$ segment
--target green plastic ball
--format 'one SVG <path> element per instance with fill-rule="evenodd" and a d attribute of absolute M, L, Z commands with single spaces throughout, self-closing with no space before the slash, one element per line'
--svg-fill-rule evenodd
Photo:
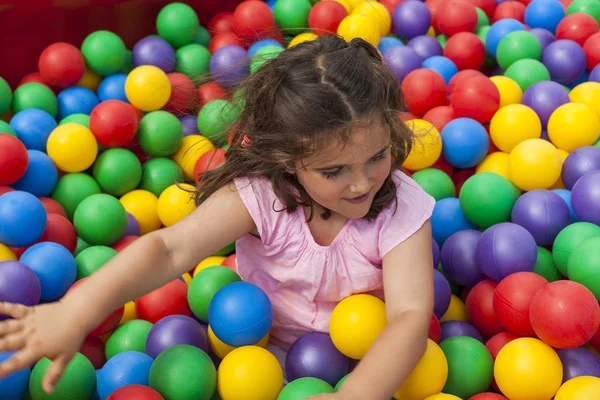
<path fill-rule="evenodd" d="M 312 377 L 303 377 L 295 380 L 286 385 L 278 395 L 277 400 L 303 400 L 308 397 L 326 393 L 334 393 L 335 389 L 328 383 L 320 379 Z"/>
<path fill-rule="evenodd" d="M 484 45 L 485 48 L 485 46 L 487 35 L 492 26 L 486 25 L 485 25 L 477 28 L 475 33 L 480 39 Z M 486 47 L 485 53 L 485 57 L 483 67 L 490 67 L 496 65 L 496 60 L 489 52 Z"/>
<path fill-rule="evenodd" d="M 126 60 L 126 52 L 127 50 L 123 41 L 119 36 L 112 32 L 104 30 L 99 30 L 88 35 L 84 40 L 81 47 L 81 51 L 84 57 L 87 67 L 92 71 L 101 76 L 108 76 L 120 72 Z"/>
<path fill-rule="evenodd" d="M 58 125 L 62 125 L 68 123 L 77 123 L 86 127 L 89 128 L 89 115 L 83 114 L 71 114 L 60 121 Z"/>
<path fill-rule="evenodd" d="M 477 28 L 479 28 L 485 26 L 489 26 L 489 19 L 485 12 L 481 9 L 478 7 L 476 7 L 477 17 L 478 17 Z"/>
<path fill-rule="evenodd" d="M 102 194 L 95 194 L 86 198 L 80 203 L 75 211 L 73 222 L 77 233 L 81 238 L 91 245 L 104 245 L 109 246 L 114 243 L 122 237 L 127 227 L 128 219 L 125 209 L 118 199 L 108 194 L 100 193 Z"/>
<path fill-rule="evenodd" d="M 570 280 L 580 283 L 591 291 L 600 302 L 600 237 L 594 237 L 585 240 L 572 250 L 571 254 L 568 261 L 568 272 Z"/>
<path fill-rule="evenodd" d="M 179 2 L 175 2 L 167 5 L 162 8 L 157 17 L 156 24 L 156 28 L 159 35 L 174 47 L 177 48 L 193 42 L 199 30 L 199 19 L 194 9 L 187 5 Z"/>
<path fill-rule="evenodd" d="M 594 147 L 600 147 L 600 140 L 598 141 L 594 144 Z"/>
<path fill-rule="evenodd" d="M 13 115 L 25 109 L 35 108 L 43 110 L 47 112 L 51 115 L 56 118 L 58 111 L 58 104 L 56 95 L 52 91 L 51 89 L 44 85 L 36 82 L 30 82 L 20 86 L 15 90 L 13 96 L 12 109 Z"/>
<path fill-rule="evenodd" d="M 5 114 L 9 109 L 11 105 L 12 101 L 12 96 L 13 96 L 11 88 L 7 82 L 0 76 L 0 116 Z"/>
<path fill-rule="evenodd" d="M 535 35 L 527 31 L 515 31 L 506 35 L 499 43 L 496 54 L 498 63 L 504 71 L 517 61 L 524 59 L 540 60 L 542 55 L 542 48 L 539 41 Z"/>
<path fill-rule="evenodd" d="M 424 191 L 433 197 L 438 201 L 442 199 L 456 196 L 456 188 L 451 178 L 444 172 L 435 168 L 427 168 L 418 171 L 413 174 L 412 177 L 421 187 Z"/>
<path fill-rule="evenodd" d="M 467 219 L 479 227 L 486 228 L 499 223 L 509 221 L 512 208 L 517 199 L 511 182 L 502 176 L 498 174 L 490 172 L 484 172 L 475 174 L 466 180 L 461 189 L 459 196 L 459 200 L 461 208 Z"/>
<path fill-rule="evenodd" d="M 517 61 L 516 61 L 505 71 L 505 75 L 515 81 L 519 85 L 523 92 L 524 92 L 532 85 L 538 82 L 550 80 L 550 75 L 548 69 L 540 61 L 531 59 L 522 59 Z"/>
<path fill-rule="evenodd" d="M 556 267 L 551 252 L 545 248 L 538 246 L 537 249 L 537 258 L 532 272 L 533 272 L 545 278 L 549 282 L 553 282 L 558 280 L 562 278 L 561 274 Z"/>
<path fill-rule="evenodd" d="M 217 376 L 215 367 L 210 357 L 200 349 L 194 346 L 181 344 L 170 347 L 159 354 L 152 365 L 149 375 L 149 386 L 158 391 L 165 399 L 174 400 L 210 400 L 216 388 L 216 382 Z"/>
<path fill-rule="evenodd" d="M 214 256 L 227 256 L 235 252 L 236 245 L 235 242 L 233 242 L 215 253 Z"/>
<path fill-rule="evenodd" d="M 76 249 L 74 253 L 75 258 L 76 257 L 84 250 L 90 247 L 90 244 L 89 244 L 79 237 L 77 237 L 77 244 Z"/>
<path fill-rule="evenodd" d="M 228 284 L 241 281 L 240 276 L 234 271 L 227 267 L 218 265 L 208 267 L 199 271 L 192 280 L 189 285 L 187 294 L 188 302 L 192 311 L 196 317 L 203 321 L 208 322 L 208 311 L 210 302 L 217 291 Z"/>
<path fill-rule="evenodd" d="M 198 115 L 198 128 L 201 134 L 207 138 L 218 147 L 226 142 L 227 135 L 231 126 L 236 122 L 239 116 L 239 110 L 229 101 L 220 99 L 216 99 L 209 102 L 203 106 Z"/>
<path fill-rule="evenodd" d="M 184 176 L 182 170 L 173 160 L 166 158 L 155 158 L 147 161 L 142 168 L 142 179 L 140 185 L 140 189 L 146 190 L 159 197 L 162 192 L 168 187 L 176 183 L 184 183 Z"/>
<path fill-rule="evenodd" d="M 146 341 L 149 333 L 153 326 L 151 322 L 139 319 L 135 319 L 126 322 L 115 329 L 106 341 L 105 354 L 107 360 L 122 352 L 131 351 L 146 352 Z"/>
<path fill-rule="evenodd" d="M 35 365 L 31 373 L 29 383 L 29 390 L 32 400 L 90 400 L 94 397 L 94 393 L 96 388 L 96 373 L 93 365 L 85 356 L 80 353 L 76 353 L 74 357 L 67 366 L 61 378 L 56 385 L 52 394 L 47 394 L 43 388 L 41 383 L 43 378 L 51 364 L 50 360 L 44 357 Z"/>
<path fill-rule="evenodd" d="M 131 50 L 126 50 L 125 52 L 125 56 L 124 60 L 123 65 L 119 71 L 121 73 L 128 74 L 134 69 L 133 60 L 133 54 Z"/>
<path fill-rule="evenodd" d="M 67 215 L 68 219 L 72 221 L 76 209 L 80 202 L 92 195 L 101 193 L 101 189 L 97 182 L 89 175 L 82 173 L 68 173 L 61 177 L 58 181 L 56 186 L 51 194 L 51 198 L 55 200 L 63 206 Z"/>
<path fill-rule="evenodd" d="M 562 275 L 569 278 L 568 269 L 568 264 L 569 258 L 573 249 L 586 240 L 591 238 L 600 237 L 600 227 L 594 224 L 587 222 L 576 222 L 566 227 L 557 235 L 553 244 L 552 253 L 555 264 Z"/>
<path fill-rule="evenodd" d="M 117 254 L 117 251 L 110 247 L 106 246 L 90 246 L 78 254 L 75 258 L 77 266 L 77 272 L 76 279 L 78 280 L 90 276 Z"/>
<path fill-rule="evenodd" d="M 3 133 L 8 134 L 12 136 L 17 137 L 16 133 L 12 127 L 6 122 L 2 120 L 0 120 L 0 133 Z"/>
<path fill-rule="evenodd" d="M 575 13 L 582 13 L 587 14 L 591 16 L 600 24 L 600 2 L 597 0 L 574 0 L 568 7 L 566 13 L 568 15 Z"/>
<path fill-rule="evenodd" d="M 183 139 L 183 128 L 179 119 L 169 112 L 162 110 L 156 110 L 148 113 L 141 119 L 137 136 L 141 148 L 149 155 L 155 157 L 165 157 L 173 155 L 179 148 Z"/>
<path fill-rule="evenodd" d="M 351 374 L 347 374 L 338 381 L 334 389 L 335 391 L 339 391 L 339 390 L 343 384 L 348 378 L 350 375 Z"/>
<path fill-rule="evenodd" d="M 200 25 L 197 33 L 194 40 L 194 43 L 202 45 L 206 47 L 208 47 L 210 43 L 211 39 L 211 36 L 207 29 Z"/>
<path fill-rule="evenodd" d="M 440 272 L 446 279 L 450 287 L 451 291 L 451 293 L 459 297 L 460 297 L 461 294 L 463 290 L 463 287 L 457 284 L 457 283 L 450 279 L 448 277 L 445 273 L 442 267 L 441 263 L 440 263 L 437 268 L 438 272 Z"/>
<path fill-rule="evenodd" d="M 312 7 L 309 0 L 278 0 L 275 5 L 273 11 L 275 22 L 279 28 L 287 33 L 298 34 L 308 26 L 308 16 Z"/>
<path fill-rule="evenodd" d="M 471 337 L 465 336 L 456 336 L 443 340 L 439 345 L 446 357 L 448 364 L 448 377 L 442 393 L 452 394 L 461 398 L 466 399 L 478 393 L 485 392 L 491 383 L 493 378 L 493 360 L 489 351 L 483 343 Z"/>
<path fill-rule="evenodd" d="M 211 52 L 205 46 L 198 44 L 191 43 L 179 48 L 176 52 L 176 70 L 181 73 L 187 76 L 194 81 L 209 73 L 210 71 Z"/>
<path fill-rule="evenodd" d="M 121 148 L 112 148 L 100 154 L 94 164 L 93 171 L 93 176 L 99 184 L 103 191 L 114 196 L 119 197 L 137 188 L 141 180 L 142 174 L 142 167 L 140 161 L 132 151 Z"/>
<path fill-rule="evenodd" d="M 441 34 L 437 36 L 436 35 L 436 39 L 441 46 L 443 50 L 443 48 L 444 48 L 448 40 L 448 39 L 445 35 Z"/>
<path fill-rule="evenodd" d="M 251 75 L 254 73 L 268 61 L 277 57 L 281 53 L 285 51 L 282 47 L 273 45 L 269 45 L 261 48 L 255 53 L 253 57 L 250 66 Z"/>

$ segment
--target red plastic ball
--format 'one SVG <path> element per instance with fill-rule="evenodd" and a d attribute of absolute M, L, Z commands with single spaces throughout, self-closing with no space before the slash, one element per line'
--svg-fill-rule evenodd
<path fill-rule="evenodd" d="M 526 7 L 524 4 L 517 1 L 506 1 L 499 4 L 492 16 L 492 23 L 496 22 L 503 19 L 514 19 L 524 23 L 524 15 Z"/>
<path fill-rule="evenodd" d="M 187 76 L 177 72 L 167 73 L 172 88 L 170 97 L 167 103 L 163 108 L 166 111 L 178 116 L 187 114 L 193 111 L 196 111 L 198 104 L 198 93 L 195 83 Z"/>
<path fill-rule="evenodd" d="M 183 281 L 176 279 L 157 289 L 139 298 L 135 301 L 136 312 L 139 318 L 150 322 L 155 323 L 159 320 L 167 316 L 174 315 L 182 315 L 191 316 L 191 310 L 187 301 L 187 286 Z"/>
<path fill-rule="evenodd" d="M 487 279 L 480 282 L 471 289 L 466 299 L 465 303 L 469 322 L 485 337 L 489 338 L 504 330 L 497 318 L 493 309 L 493 297 L 495 289 L 497 285 L 494 281 Z"/>
<path fill-rule="evenodd" d="M 440 343 L 441 337 L 441 325 L 438 319 L 435 315 L 432 315 L 432 317 L 430 323 L 428 334 L 428 338 L 432 340 L 437 343 Z"/>
<path fill-rule="evenodd" d="M 43 242 L 52 242 L 60 244 L 69 250 L 72 254 L 75 252 L 77 245 L 77 235 L 73 224 L 64 216 L 53 213 L 47 213 L 47 222 L 46 227 L 42 235 L 36 243 Z"/>
<path fill-rule="evenodd" d="M 589 343 L 595 350 L 600 351 L 600 325 L 598 329 L 592 338 L 590 339 Z"/>
<path fill-rule="evenodd" d="M 516 335 L 509 332 L 504 331 L 497 334 L 490 338 L 485 344 L 486 347 L 489 351 L 493 359 L 495 359 L 497 355 L 504 346 L 508 343 L 520 337 Z"/>
<path fill-rule="evenodd" d="M 225 32 L 223 33 L 219 33 L 212 37 L 208 47 L 210 53 L 214 53 L 221 48 L 229 45 L 233 45 L 241 47 L 245 47 L 242 41 L 235 33 L 231 32 Z"/>
<path fill-rule="evenodd" d="M 525 5 L 526 6 L 534 0 L 516 0 L 518 1 Z"/>
<path fill-rule="evenodd" d="M 213 149 L 203 154 L 197 161 L 194 168 L 194 181 L 198 182 L 205 172 L 213 169 L 225 161 L 225 150 L 221 149 Z"/>
<path fill-rule="evenodd" d="M 454 167 L 442 156 L 444 155 L 440 155 L 440 156 L 436 162 L 431 166 L 431 168 L 435 168 L 440 170 L 444 172 L 449 176 L 451 177 L 453 173 Z"/>
<path fill-rule="evenodd" d="M 466 117 L 474 119 L 482 123 L 488 122 L 499 108 L 500 100 L 500 95 L 498 89 L 490 79 L 484 76 L 473 76 L 461 82 L 453 90 L 449 97 L 449 104 L 454 109 L 456 118 Z"/>
<path fill-rule="evenodd" d="M 481 9 L 487 16 L 487 17 L 491 17 L 493 15 L 496 8 L 496 1 L 494 0 L 467 0 L 476 7 Z"/>
<path fill-rule="evenodd" d="M 405 104 L 412 113 L 422 115 L 436 107 L 446 105 L 446 85 L 442 76 L 433 70 L 422 68 L 413 71 L 408 74 L 401 83 L 401 87 L 404 94 Z"/>
<path fill-rule="evenodd" d="M 496 288 L 493 300 L 494 311 L 502 326 L 508 331 L 521 336 L 534 336 L 535 334 L 531 326 L 529 318 L 529 310 L 532 300 L 538 292 L 541 289 L 548 284 L 547 280 L 541 276 L 532 272 L 518 272 L 508 276 L 501 281 Z"/>
<path fill-rule="evenodd" d="M 144 152 L 139 143 L 137 136 L 134 136 L 132 140 L 127 144 L 126 148 L 134 153 L 139 160 L 142 164 L 149 160 L 152 157 L 148 155 L 148 154 Z"/>
<path fill-rule="evenodd" d="M 14 183 L 23 177 L 27 169 L 28 163 L 28 154 L 25 145 L 17 138 L 9 134 L 0 133 L 0 185 L 9 185 Z"/>
<path fill-rule="evenodd" d="M 324 2 L 319 2 L 314 5 L 310 11 L 308 18 L 308 24 L 313 33 L 317 35 L 336 34 L 338 27 L 341 22 L 348 14 L 345 8 L 340 3 L 333 1 L 326 1 Z"/>
<path fill-rule="evenodd" d="M 60 90 L 54 87 L 53 87 L 47 82 L 43 79 L 39 72 L 33 72 L 24 76 L 20 81 L 17 86 L 18 87 L 27 83 L 39 83 L 44 85 L 51 89 L 55 94 Z"/>
<path fill-rule="evenodd" d="M 53 86 L 60 88 L 65 88 L 76 85 L 82 77 L 85 71 L 85 61 L 83 56 L 79 49 L 71 44 L 62 42 L 58 42 L 50 45 L 44 49 L 40 55 L 38 62 L 38 67 L 40 75 L 44 81 Z"/>
<path fill-rule="evenodd" d="M 555 35 L 557 40 L 566 39 L 574 41 L 580 45 L 583 46 L 588 38 L 599 31 L 600 27 L 597 21 L 590 15 L 582 13 L 572 13 L 574 14 L 567 15 L 557 26 Z"/>
<path fill-rule="evenodd" d="M 576 282 L 564 280 L 560 280 L 548 284 L 538 292 L 531 302 L 530 313 L 530 321 L 535 334 L 544 342 L 550 346 L 559 349 L 573 348 L 581 346 L 589 341 L 595 334 L 600 324 L 600 307 L 593 293 L 584 286 Z"/>
<path fill-rule="evenodd" d="M 0 185 L 0 195 L 10 192 L 14 191 L 14 189 L 8 186 L 4 186 Z"/>
<path fill-rule="evenodd" d="M 590 36 L 585 42 L 583 46 L 586 56 L 587 63 L 587 67 L 588 71 L 592 71 L 594 67 L 600 63 L 600 31 Z"/>
<path fill-rule="evenodd" d="M 467 169 L 455 169 L 453 174 L 452 176 L 452 180 L 454 184 L 456 189 L 456 193 L 460 193 L 461 188 L 468 179 L 475 174 L 475 170 L 474 168 L 471 168 Z"/>
<path fill-rule="evenodd" d="M 227 100 L 229 97 L 228 92 L 223 87 L 218 84 L 214 82 L 208 82 L 203 84 L 198 87 L 199 101 L 199 106 L 200 108 L 209 102 L 215 100 L 220 99 Z"/>
<path fill-rule="evenodd" d="M 268 5 L 262 1 L 254 0 L 247 0 L 240 3 L 236 8 L 233 14 L 233 32 L 237 34 L 240 39 L 247 41 L 255 41 L 267 37 L 275 26 L 273 13 Z"/>
<path fill-rule="evenodd" d="M 437 20 L 437 26 L 440 32 L 449 38 L 453 35 L 462 32 L 474 32 L 477 26 L 478 20 L 477 12 L 475 6 L 466 0 L 445 0 L 438 11 Z"/>
<path fill-rule="evenodd" d="M 508 400 L 507 398 L 499 394 L 488 392 L 484 393 L 481 393 L 473 396 L 468 399 L 469 400 Z"/>
<path fill-rule="evenodd" d="M 448 84 L 447 91 L 449 96 L 453 92 L 456 87 L 461 85 L 461 83 L 472 77 L 479 76 L 485 76 L 481 71 L 470 69 L 467 69 L 460 71 L 453 76 L 450 80 Z"/>
<path fill-rule="evenodd" d="M 107 398 L 107 400 L 164 400 L 164 398 L 155 390 L 147 386 L 137 384 L 120 387 L 119 389 L 111 393 Z"/>
<path fill-rule="evenodd" d="M 222 262 L 223 267 L 224 266 L 226 266 L 231 269 L 235 271 L 237 270 L 236 259 L 237 261 L 237 256 L 235 253 L 230 255 Z"/>
<path fill-rule="evenodd" d="M 437 22 L 437 16 L 439 15 L 439 11 L 442 6 L 445 2 L 447 0 L 427 0 L 423 3 L 429 10 L 431 15 L 431 19 L 432 19 L 431 25 L 434 29 L 436 31 L 436 35 L 440 33 Z M 394 13 L 390 13 L 391 16 Z"/>
<path fill-rule="evenodd" d="M 478 36 L 471 32 L 459 32 L 448 39 L 443 51 L 443 55 L 453 61 L 459 70 L 478 69 L 482 66 L 485 60 L 486 53 L 485 46 Z"/>
<path fill-rule="evenodd" d="M 111 332 L 118 326 L 123 316 L 124 312 L 124 307 L 120 307 L 105 318 L 105 320 L 89 333 L 87 337 L 90 338 L 99 337 Z M 81 279 L 77 281 L 69 288 L 68 292 L 72 290 L 78 286 L 87 279 L 87 277 Z"/>
<path fill-rule="evenodd" d="M 113 244 L 111 246 L 115 251 L 119 252 L 126 248 L 126 247 L 140 237 L 136 236 L 125 236 L 123 237 Z"/>
<path fill-rule="evenodd" d="M 379 2 L 384 6 L 385 6 L 389 13 L 392 15 L 399 4 L 406 0 L 380 0 Z"/>
<path fill-rule="evenodd" d="M 48 215 L 52 213 L 60 215 L 66 218 L 67 216 L 66 212 L 64 209 L 62 205 L 55 200 L 51 198 L 47 197 L 40 197 L 39 199 L 42 203 Z"/>
<path fill-rule="evenodd" d="M 454 119 L 454 110 L 449 106 L 443 105 L 445 106 L 439 106 L 431 109 L 421 118 L 433 124 L 440 133 L 447 123 Z"/>
<path fill-rule="evenodd" d="M 566 11 L 570 5 L 574 0 L 559 0 L 559 1 L 563 6 L 564 10 Z"/>
<path fill-rule="evenodd" d="M 215 35 L 221 33 L 231 32 L 233 30 L 234 20 L 234 16 L 232 12 L 228 12 L 224 11 L 216 14 L 212 17 L 207 26 L 209 33 L 214 36 Z"/>
<path fill-rule="evenodd" d="M 106 362 L 105 347 L 105 343 L 101 339 L 94 337 L 86 338 L 79 352 L 89 359 L 93 366 L 97 370 L 102 368 Z"/>
<path fill-rule="evenodd" d="M 122 147 L 130 143 L 136 135 L 138 128 L 138 116 L 134 108 L 129 104 L 120 100 L 107 100 L 99 104 L 92 110 L 89 120 L 89 127 L 99 143 L 103 146 L 109 148 Z"/>

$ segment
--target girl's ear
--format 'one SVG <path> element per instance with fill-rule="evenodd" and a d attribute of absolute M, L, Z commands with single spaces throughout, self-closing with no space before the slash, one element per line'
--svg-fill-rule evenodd
<path fill-rule="evenodd" d="M 285 169 L 286 173 L 293 175 L 297 174 L 296 173 L 296 170 L 289 167 L 288 167 Z"/>

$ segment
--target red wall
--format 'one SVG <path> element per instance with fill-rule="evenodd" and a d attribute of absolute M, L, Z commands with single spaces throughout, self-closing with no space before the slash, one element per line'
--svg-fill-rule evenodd
<path fill-rule="evenodd" d="M 125 42 L 129 49 L 142 37 L 155 33 L 155 19 L 161 8 L 172 1 L 166 0 L 0 0 L 0 75 L 14 88 L 23 76 L 37 70 L 37 62 L 39 54 L 49 44 L 60 41 L 69 42 L 79 47 L 86 36 L 96 30 L 109 30 L 118 34 Z M 190 5 L 196 10 L 203 25 L 218 11 L 232 11 L 241 0 L 180 0 Z"/>

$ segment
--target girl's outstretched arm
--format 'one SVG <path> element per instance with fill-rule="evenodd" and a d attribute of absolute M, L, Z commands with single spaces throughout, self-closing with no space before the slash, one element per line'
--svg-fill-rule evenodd
<path fill-rule="evenodd" d="M 221 189 L 183 220 L 173 226 L 150 233 L 135 241 L 58 302 L 31 307 L 8 303 L 0 303 L 0 314 L 10 314 L 14 319 L 0 322 L 0 351 L 18 351 L 14 356 L 0 365 L 0 379 L 10 373 L 30 366 L 42 357 L 46 357 L 53 361 L 43 380 L 43 388 L 50 392 L 69 362 L 79 349 L 88 332 L 92 330 L 112 312 L 127 303 L 178 278 L 201 261 L 254 229 L 254 223 L 235 188 L 232 184 Z"/>

